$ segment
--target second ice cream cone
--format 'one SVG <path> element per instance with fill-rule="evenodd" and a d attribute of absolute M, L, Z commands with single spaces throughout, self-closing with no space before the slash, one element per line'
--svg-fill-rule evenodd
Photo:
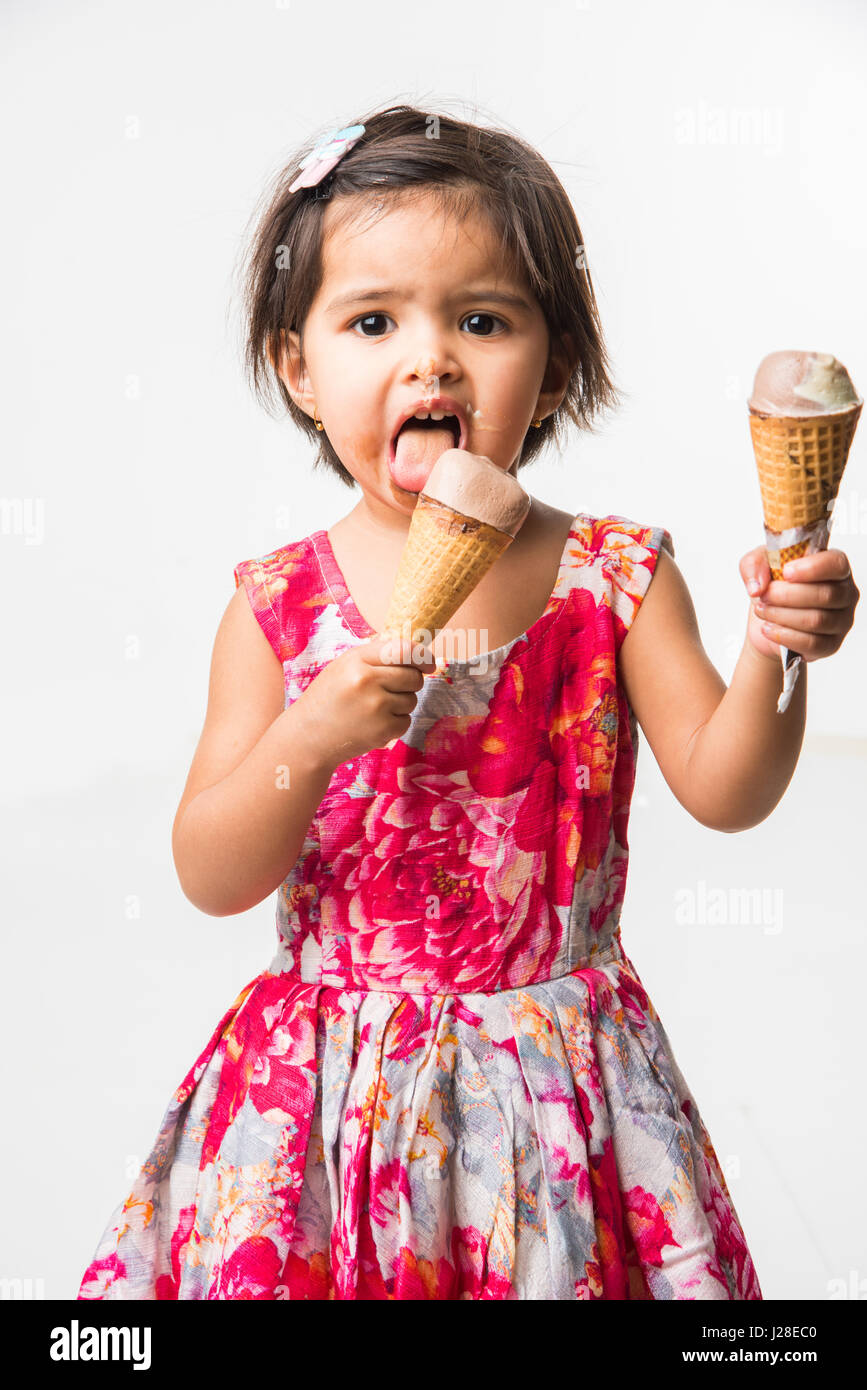
<path fill-rule="evenodd" d="M 811 416 L 773 415 L 750 408 L 749 420 L 761 491 L 769 564 L 773 578 L 781 578 L 784 564 L 797 556 L 826 548 L 830 521 L 829 508 L 837 495 L 862 406 L 860 402 L 849 408 Z"/>
<path fill-rule="evenodd" d="M 748 403 L 750 427 L 762 497 L 767 557 L 772 580 L 781 580 L 787 560 L 827 550 L 831 518 L 829 510 L 837 495 L 862 404 L 845 367 L 833 354 L 786 348 L 769 354 L 759 364 Z M 779 649 L 783 670 L 783 686 L 776 709 L 783 714 L 789 706 L 803 656 L 781 644 Z"/>
<path fill-rule="evenodd" d="M 511 535 L 462 513 L 420 491 L 412 516 L 383 631 L 411 638 L 412 642 L 433 640 L 438 629 L 443 628 L 513 539 Z"/>

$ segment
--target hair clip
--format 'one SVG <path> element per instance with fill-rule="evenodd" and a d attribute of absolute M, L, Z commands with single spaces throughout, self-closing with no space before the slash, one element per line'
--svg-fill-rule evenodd
<path fill-rule="evenodd" d="M 329 132 L 320 139 L 313 150 L 301 161 L 299 166 L 304 172 L 298 175 L 289 188 L 290 193 L 304 187 L 315 187 L 335 167 L 340 160 L 359 140 L 365 129 L 364 124 L 356 124 L 342 129 L 335 129 Z"/>

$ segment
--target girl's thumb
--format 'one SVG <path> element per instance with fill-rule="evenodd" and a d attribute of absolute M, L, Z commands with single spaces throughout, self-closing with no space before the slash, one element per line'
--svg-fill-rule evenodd
<path fill-rule="evenodd" d="M 743 580 L 750 595 L 755 596 L 764 591 L 770 580 L 770 568 L 768 563 L 766 550 L 764 546 L 758 546 L 742 557 L 739 568 Z"/>

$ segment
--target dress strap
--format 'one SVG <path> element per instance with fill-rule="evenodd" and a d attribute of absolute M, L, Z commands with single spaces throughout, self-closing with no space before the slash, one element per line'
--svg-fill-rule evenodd
<path fill-rule="evenodd" d="M 664 548 L 674 558 L 674 545 L 671 534 L 666 528 L 656 525 L 643 525 L 620 516 L 611 514 L 601 519 L 599 524 L 604 555 L 604 564 L 611 581 L 610 599 L 615 629 L 615 652 L 619 651 L 626 634 L 633 622 L 655 571 L 660 551 Z"/>
<path fill-rule="evenodd" d="M 253 612 L 272 648 L 283 664 L 305 650 L 318 614 L 331 600 L 324 586 L 310 536 L 281 547 L 265 555 L 240 562 L 233 568 L 236 588 L 244 586 Z"/>
<path fill-rule="evenodd" d="M 234 569 L 234 574 L 236 589 L 243 585 L 253 612 L 272 648 L 279 656 L 282 645 L 282 633 L 280 616 L 274 602 L 272 584 L 262 560 L 254 558 L 239 563 Z"/>

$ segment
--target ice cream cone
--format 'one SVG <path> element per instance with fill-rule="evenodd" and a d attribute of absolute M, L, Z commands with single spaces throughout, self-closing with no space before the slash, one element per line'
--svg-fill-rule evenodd
<path fill-rule="evenodd" d="M 847 408 L 809 416 L 772 415 L 750 407 L 749 421 L 762 498 L 767 552 L 772 578 L 780 579 L 786 561 L 827 548 L 831 506 L 837 495 L 862 405 L 861 401 Z"/>
<path fill-rule="evenodd" d="M 783 568 L 789 560 L 827 549 L 832 507 L 837 495 L 862 404 L 845 366 L 831 353 L 787 349 L 769 353 L 758 366 L 748 406 L 751 433 L 761 490 L 768 562 L 772 580 L 783 580 Z M 797 651 L 778 645 L 783 669 L 783 688 L 776 705 L 780 714 L 788 708 L 803 658 Z"/>
<path fill-rule="evenodd" d="M 458 511 L 420 491 L 411 519 L 383 630 L 409 638 L 414 642 L 432 643 L 438 629 L 442 629 L 513 539 L 512 535 Z"/>

